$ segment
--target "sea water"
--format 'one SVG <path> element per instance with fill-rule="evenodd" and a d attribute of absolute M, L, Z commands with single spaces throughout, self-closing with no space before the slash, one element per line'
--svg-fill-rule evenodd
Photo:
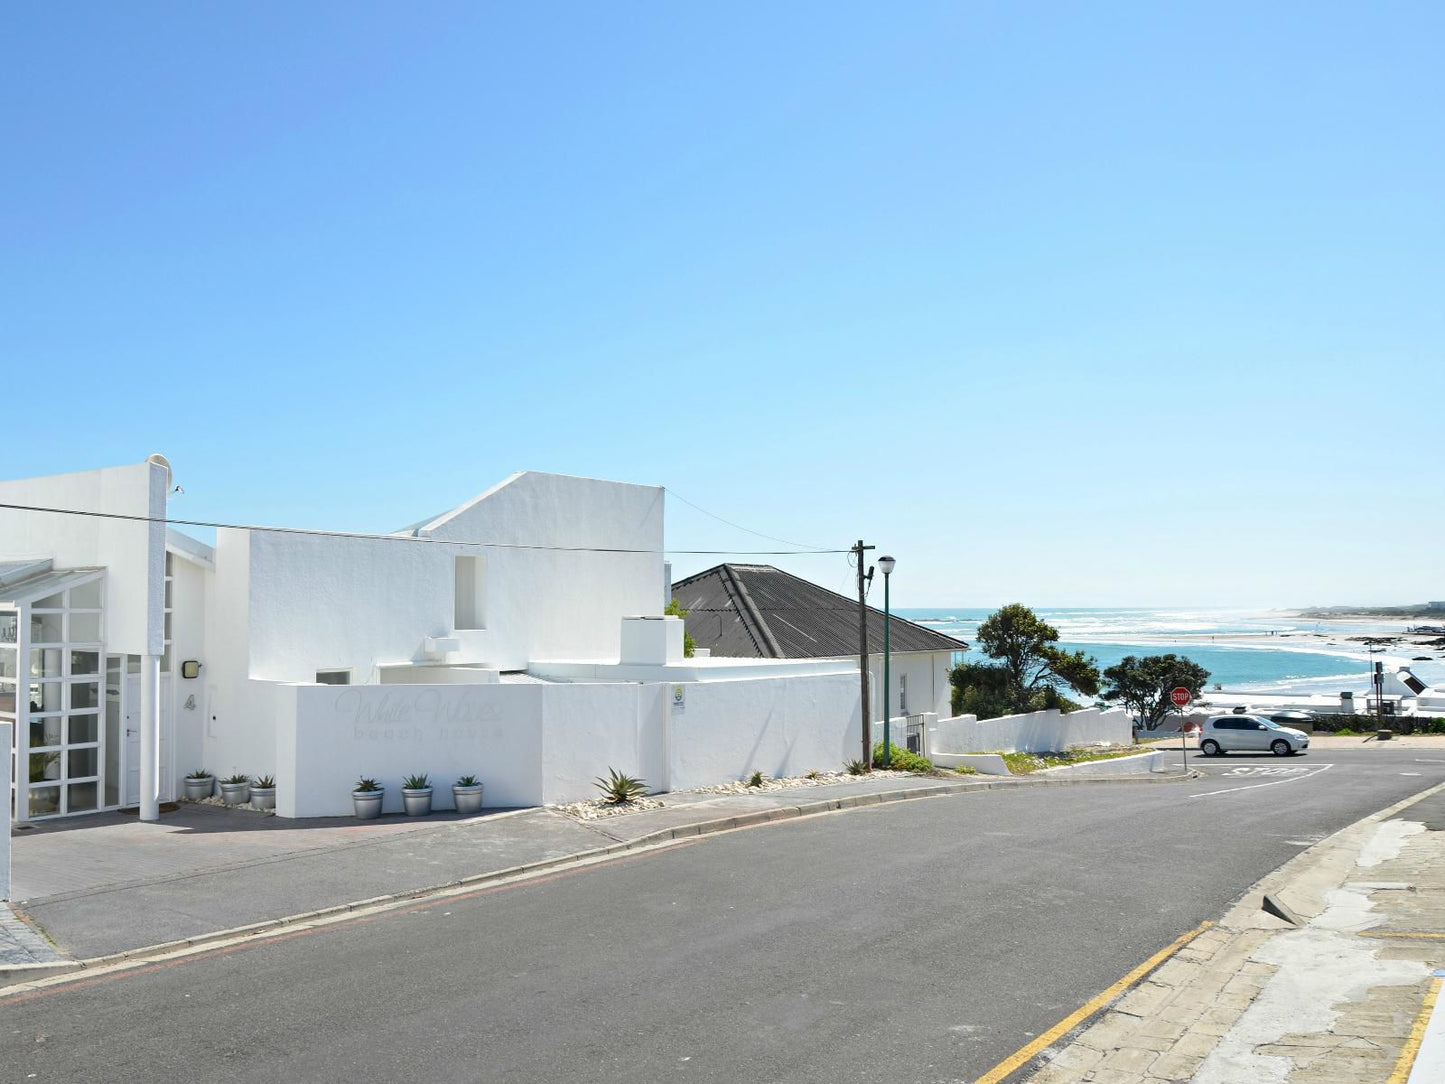
<path fill-rule="evenodd" d="M 1348 642 L 1347 636 L 1399 635 L 1403 627 L 1400 622 L 1342 621 L 1321 622 L 1273 611 L 1121 608 L 1034 608 L 1037 615 L 1060 631 L 1059 647 L 1092 655 L 1102 670 L 1126 657 L 1172 653 L 1184 656 L 1211 672 L 1206 686 L 1288 694 L 1327 693 L 1361 690 L 1370 684 L 1370 661 L 1329 652 L 1330 645 L 1349 652 L 1362 652 L 1364 645 Z M 973 644 L 978 624 L 993 612 L 990 608 L 899 609 L 899 615 Z M 1245 634 L 1272 636 L 1266 646 L 1234 646 L 1212 642 L 1211 637 Z M 1439 662 L 1411 665 L 1424 681 L 1445 683 L 1445 665 Z M 1310 638 L 1310 650 L 1290 650 L 1290 637 L 1315 632 L 1326 635 L 1326 641 Z M 982 654 L 973 649 L 963 657 L 970 661 L 985 661 Z M 1413 652 L 1404 644 L 1392 648 L 1393 652 L 1440 654 L 1436 652 Z"/>

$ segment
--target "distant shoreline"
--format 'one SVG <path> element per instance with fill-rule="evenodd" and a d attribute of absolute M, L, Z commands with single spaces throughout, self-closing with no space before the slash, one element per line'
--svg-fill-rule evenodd
<path fill-rule="evenodd" d="M 1288 616 L 1320 620 L 1346 620 L 1362 618 L 1371 618 L 1387 620 L 1432 619 L 1436 622 L 1445 624 L 1445 610 L 1437 606 L 1433 608 L 1427 603 L 1416 606 L 1392 607 L 1328 607 L 1281 611 Z"/>

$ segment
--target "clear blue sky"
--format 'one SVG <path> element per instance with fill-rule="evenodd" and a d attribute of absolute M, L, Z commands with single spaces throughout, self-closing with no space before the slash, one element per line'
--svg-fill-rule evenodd
<path fill-rule="evenodd" d="M 18 3 L 6 7 L 0 68 L 0 351 L 8 411 L 0 478 L 52 473 L 169 455 L 186 490 L 173 515 L 352 529 L 391 529 L 453 504 L 526 467 L 661 484 L 721 515 L 779 537 L 843 547 L 861 535 L 898 556 L 897 604 L 1298 604 L 1443 598 L 1445 320 L 1445 8 L 1438 4 L 675 4 L 348 3 Z M 667 543 L 677 549 L 771 546 L 671 501 Z M 831 587 L 848 583 L 841 556 L 778 561 Z M 713 562 L 679 557 L 678 575 Z"/>

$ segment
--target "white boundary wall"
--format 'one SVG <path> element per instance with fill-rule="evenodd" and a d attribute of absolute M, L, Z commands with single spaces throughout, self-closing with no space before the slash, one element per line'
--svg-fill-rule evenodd
<path fill-rule="evenodd" d="M 859 693 L 856 674 L 670 684 L 636 683 L 330 686 L 255 682 L 257 702 L 269 696 L 275 731 L 278 816 L 289 817 L 350 815 L 352 785 L 364 775 L 386 786 L 384 812 L 400 811 L 402 777 L 417 772 L 431 776 L 434 809 L 452 809 L 450 786 L 460 774 L 473 773 L 483 782 L 485 806 L 515 807 L 568 802 L 596 796 L 593 780 L 611 768 L 643 778 L 653 791 L 681 789 L 738 779 L 757 769 L 771 776 L 840 768 L 855 753 L 859 732 Z"/>
<path fill-rule="evenodd" d="M 1002 752 L 1059 752 L 1075 746 L 1099 744 L 1129 745 L 1134 742 L 1130 713 L 1120 708 L 1102 710 L 1089 708 L 1064 715 L 1056 709 L 982 720 L 970 715 L 938 720 L 927 726 L 927 748 L 931 754 Z"/>

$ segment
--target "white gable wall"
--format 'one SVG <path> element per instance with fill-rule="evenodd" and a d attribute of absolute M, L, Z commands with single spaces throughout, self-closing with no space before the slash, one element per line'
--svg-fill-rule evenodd
<path fill-rule="evenodd" d="M 487 550 L 487 658 L 480 660 L 502 670 L 523 669 L 533 660 L 555 659 L 614 660 L 619 656 L 622 616 L 660 616 L 664 604 L 657 587 L 663 576 L 663 530 L 664 492 L 663 488 L 524 471 L 463 507 L 422 528 L 423 536 L 456 541 L 482 541 L 497 544 Z"/>
<path fill-rule="evenodd" d="M 161 548 L 154 545 L 158 533 L 163 547 L 164 526 L 140 521 L 0 509 L 0 558 L 50 557 L 56 568 L 106 567 L 112 573 L 105 578 L 105 637 L 108 651 L 146 655 L 160 652 L 160 605 L 150 608 L 153 594 L 159 594 Z M 143 517 L 164 516 L 168 471 L 158 464 L 146 462 L 127 466 L 0 483 L 0 501 Z"/>

